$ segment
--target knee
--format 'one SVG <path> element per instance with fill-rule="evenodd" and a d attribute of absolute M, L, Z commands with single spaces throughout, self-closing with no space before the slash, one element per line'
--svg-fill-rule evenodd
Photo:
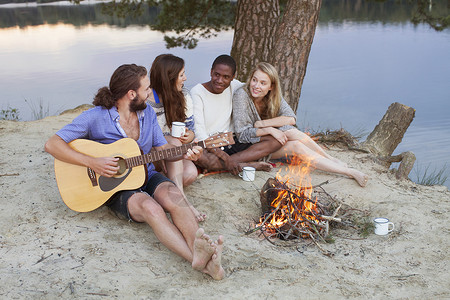
<path fill-rule="evenodd" d="M 155 220 L 159 220 L 162 218 L 166 218 L 166 215 L 164 210 L 161 205 L 153 201 L 147 200 L 149 201 L 146 201 L 142 202 L 141 207 L 143 213 L 145 214 L 146 218 L 149 218 Z"/>
<path fill-rule="evenodd" d="M 148 194 L 144 193 L 137 193 L 130 198 L 128 202 L 128 209 L 132 218 L 138 222 L 142 222 L 144 221 L 149 222 L 153 220 L 159 220 L 165 216 L 165 212 L 163 208 L 152 198 Z"/>
<path fill-rule="evenodd" d="M 186 166 L 186 167 L 183 174 L 183 186 L 187 186 L 193 183 L 196 179 L 198 175 L 198 171 L 196 167 L 193 163 L 191 163 Z"/>
<path fill-rule="evenodd" d="M 171 136 L 167 136 L 165 137 L 168 143 L 174 146 L 181 146 L 182 144 L 180 140 Z"/>

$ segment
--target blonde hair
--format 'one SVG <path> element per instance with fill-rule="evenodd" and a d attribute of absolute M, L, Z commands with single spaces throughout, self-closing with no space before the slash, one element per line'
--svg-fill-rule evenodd
<path fill-rule="evenodd" d="M 264 116 L 261 116 L 261 119 L 270 119 L 278 116 L 279 110 L 281 105 L 282 95 L 278 73 L 274 66 L 266 62 L 259 62 L 256 66 L 252 71 L 247 81 L 245 86 L 247 91 L 250 96 L 249 89 L 250 83 L 255 72 L 259 70 L 266 74 L 269 78 L 271 83 L 271 89 L 263 99 L 263 103 L 264 103 L 266 107 Z"/>

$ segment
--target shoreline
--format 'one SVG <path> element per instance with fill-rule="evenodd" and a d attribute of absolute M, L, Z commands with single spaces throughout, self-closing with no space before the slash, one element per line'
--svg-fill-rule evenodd
<path fill-rule="evenodd" d="M 71 121 L 80 112 L 69 112 L 61 115 L 28 122 L 0 121 L 0 150 L 3 158 L 0 182 L 3 204 L 0 220 L 0 267 L 1 284 L 0 295 L 6 298 L 29 298 L 44 299 L 60 297 L 99 298 L 109 297 L 154 299 L 202 297 L 208 299 L 223 297 L 230 299 L 254 298 L 297 299 L 299 292 L 306 299 L 348 299 L 385 297 L 395 299 L 450 298 L 448 267 L 450 263 L 450 243 L 448 226 L 450 211 L 450 191 L 444 186 L 422 186 L 409 181 L 397 181 L 391 172 L 376 164 L 369 154 L 359 153 L 333 147 L 328 152 L 370 176 L 367 187 L 361 188 L 353 179 L 318 171 L 312 172 L 312 185 L 330 181 L 324 188 L 328 193 L 354 208 L 370 211 L 370 218 L 386 217 L 395 223 L 395 230 L 387 236 L 377 236 L 372 233 L 366 238 L 348 236 L 349 232 L 338 228 L 332 228 L 334 243 L 320 243 L 321 247 L 333 253 L 332 257 L 325 256 L 310 240 L 299 240 L 295 247 L 275 246 L 256 234 L 244 235 L 250 224 L 261 215 L 259 193 L 266 180 L 275 176 L 277 170 L 270 172 L 257 172 L 255 181 L 250 183 L 228 173 L 200 177 L 184 191 L 193 204 L 208 215 L 208 220 L 201 225 L 214 240 L 221 234 L 225 237 L 223 264 L 226 274 L 225 280 L 217 282 L 191 268 L 189 264 L 163 247 L 147 225 L 120 221 L 105 207 L 89 213 L 77 213 L 67 208 L 61 199 L 55 183 L 52 157 L 43 150 L 44 142 L 60 128 Z"/>

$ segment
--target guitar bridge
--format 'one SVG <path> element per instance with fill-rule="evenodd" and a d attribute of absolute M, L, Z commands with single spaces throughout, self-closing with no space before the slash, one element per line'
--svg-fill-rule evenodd
<path fill-rule="evenodd" d="M 95 171 L 90 168 L 87 168 L 87 171 L 89 179 L 91 180 L 92 186 L 98 186 L 98 183 Z"/>

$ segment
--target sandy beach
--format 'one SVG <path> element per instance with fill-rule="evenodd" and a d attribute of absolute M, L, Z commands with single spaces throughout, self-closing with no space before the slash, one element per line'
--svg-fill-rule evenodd
<path fill-rule="evenodd" d="M 27 122 L 0 121 L 0 143 L 1 159 L 0 184 L 2 209 L 0 213 L 0 297 L 7 299 L 271 299 L 450 299 L 450 264 L 450 193 L 445 186 L 422 186 L 409 181 L 398 181 L 390 171 L 377 164 L 369 154 L 334 148 L 327 150 L 334 156 L 369 175 L 371 180 L 364 189 L 353 180 L 342 176 L 316 171 L 311 173 L 313 185 L 329 180 L 324 187 L 329 194 L 354 208 L 369 211 L 369 218 L 386 217 L 395 224 L 395 230 L 387 236 L 379 236 L 372 233 L 364 238 L 342 229 L 330 230 L 335 243 L 320 243 L 321 247 L 334 255 L 328 256 L 309 240 L 283 246 L 283 241 L 273 245 L 256 233 L 248 235 L 244 233 L 261 214 L 260 191 L 267 179 L 275 176 L 277 168 L 270 172 L 257 172 L 255 182 L 244 182 L 240 177 L 225 173 L 200 177 L 186 189 L 186 194 L 194 205 L 209 217 L 201 226 L 216 240 L 220 233 L 226 238 L 222 261 L 226 272 L 225 280 L 217 281 L 192 269 L 189 263 L 167 250 L 156 238 L 150 227 L 144 224 L 130 223 L 120 220 L 104 206 L 87 214 L 71 211 L 62 201 L 55 181 L 52 157 L 44 151 L 44 142 L 59 129 L 72 120 L 79 112 L 75 111 L 37 121 Z"/>

